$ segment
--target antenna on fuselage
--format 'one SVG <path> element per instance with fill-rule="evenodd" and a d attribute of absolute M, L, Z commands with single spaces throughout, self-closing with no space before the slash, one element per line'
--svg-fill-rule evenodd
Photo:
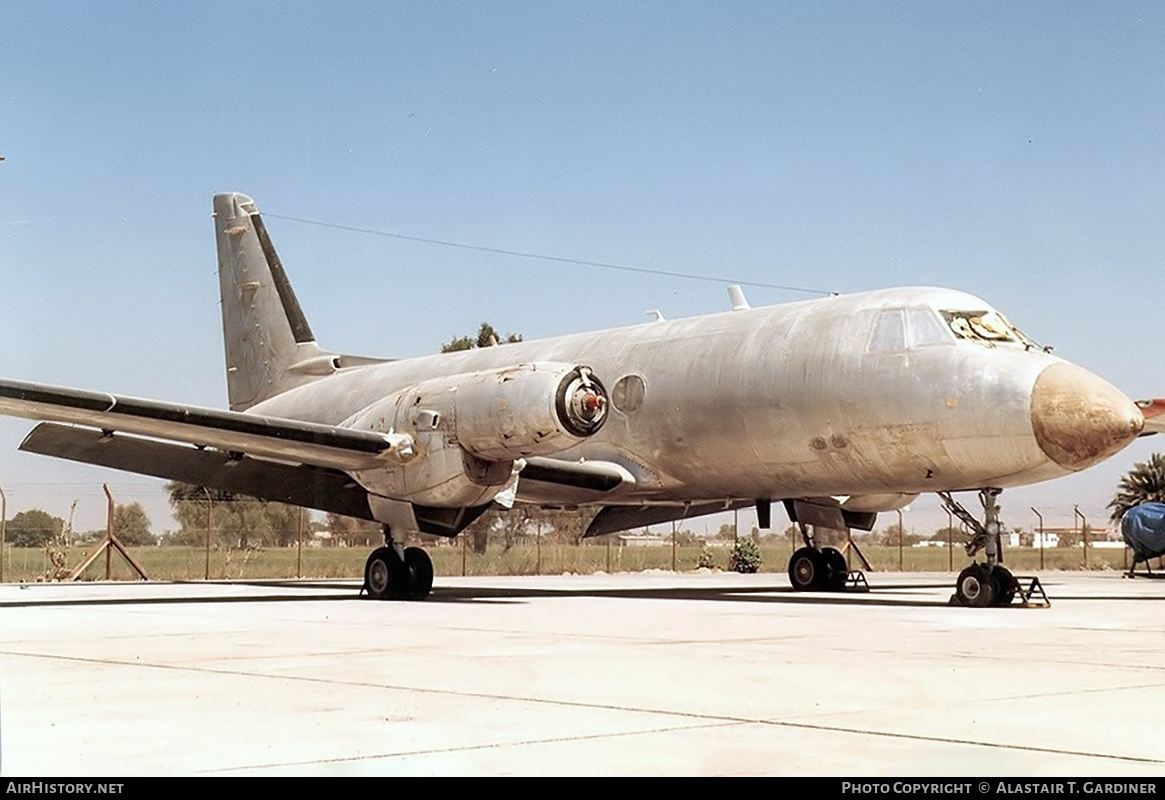
<path fill-rule="evenodd" d="M 749 310 L 751 307 L 746 298 L 740 285 L 734 284 L 727 287 L 727 290 L 733 311 L 740 311 Z"/>

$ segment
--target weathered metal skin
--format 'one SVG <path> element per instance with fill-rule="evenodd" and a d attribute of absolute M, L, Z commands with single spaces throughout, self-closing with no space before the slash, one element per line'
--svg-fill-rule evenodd
<path fill-rule="evenodd" d="M 731 312 L 397 361 L 352 357 L 319 348 L 251 198 L 230 192 L 214 197 L 230 409 L 224 411 L 0 380 L 0 412 L 86 427 L 102 433 L 96 437 L 51 424 L 37 428 L 25 443 L 33 451 L 177 479 L 196 476 L 208 485 L 362 515 L 395 529 L 455 534 L 493 501 L 560 505 L 595 502 L 606 506 L 600 529 L 728 508 L 781 499 L 844 521 L 903 506 L 919 493 L 1003 488 L 1039 482 L 1088 467 L 1112 455 L 1143 431 L 1165 431 L 1165 400 L 1137 406 L 1109 383 L 1035 346 L 984 301 L 965 293 L 935 288 L 900 288 L 752 309 L 737 291 Z M 226 458 L 179 446 L 126 438 L 122 434 L 216 449 Z M 665 510 L 612 507 L 669 505 Z"/>
<path fill-rule="evenodd" d="M 515 460 L 562 452 L 600 429 L 606 418 L 607 397 L 601 385 L 586 369 L 567 364 L 542 362 L 432 378 L 375 402 L 338 424 L 345 429 L 409 435 L 413 443 L 408 460 L 392 469 L 353 470 L 351 474 L 367 489 L 382 496 L 408 499 L 421 505 L 463 507 L 489 502 L 510 480 Z"/>
<path fill-rule="evenodd" d="M 864 510 L 876 510 L 859 498 L 884 494 L 886 507 L 899 507 L 905 498 L 921 492 L 1016 486 L 1050 479 L 1085 467 L 1129 443 L 1140 431 L 1136 406 L 1108 384 L 1059 358 L 1020 342 L 998 343 L 960 339 L 940 323 L 927 344 L 885 342 L 875 337 L 875 322 L 883 312 L 926 313 L 936 320 L 941 309 L 991 310 L 989 305 L 971 295 L 944 289 L 907 287 L 602 331 L 346 369 L 255 405 L 254 413 L 339 425 L 355 412 L 422 380 L 478 372 L 536 360 L 590 364 L 610 387 L 633 375 L 643 394 L 621 410 L 617 395 L 604 430 L 558 455 L 621 463 L 636 479 L 632 493 L 619 502 L 830 496 L 848 496 Z"/>

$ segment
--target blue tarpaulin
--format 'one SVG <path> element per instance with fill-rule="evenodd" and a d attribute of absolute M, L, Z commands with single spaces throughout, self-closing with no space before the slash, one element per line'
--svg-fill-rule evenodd
<path fill-rule="evenodd" d="M 1125 512 L 1121 521 L 1121 530 L 1123 539 L 1134 552 L 1135 561 L 1141 561 L 1165 555 L 1165 503 L 1149 502 L 1134 507 Z"/>

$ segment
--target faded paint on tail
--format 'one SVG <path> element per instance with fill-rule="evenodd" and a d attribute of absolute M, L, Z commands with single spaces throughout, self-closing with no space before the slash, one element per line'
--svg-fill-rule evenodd
<path fill-rule="evenodd" d="M 214 207 L 229 403 L 232 410 L 241 411 L 283 392 L 332 374 L 345 367 L 375 363 L 381 360 L 343 356 L 319 348 L 253 200 L 244 194 L 226 193 L 214 196 Z"/>

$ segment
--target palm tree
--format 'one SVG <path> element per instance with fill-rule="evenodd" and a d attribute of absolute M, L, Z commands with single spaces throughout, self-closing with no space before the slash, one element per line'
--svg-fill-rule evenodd
<path fill-rule="evenodd" d="M 1116 521 L 1131 508 L 1145 502 L 1165 502 L 1165 455 L 1158 453 L 1152 455 L 1147 462 L 1138 462 L 1122 479 L 1117 493 L 1107 507 L 1112 509 L 1111 520 Z"/>

